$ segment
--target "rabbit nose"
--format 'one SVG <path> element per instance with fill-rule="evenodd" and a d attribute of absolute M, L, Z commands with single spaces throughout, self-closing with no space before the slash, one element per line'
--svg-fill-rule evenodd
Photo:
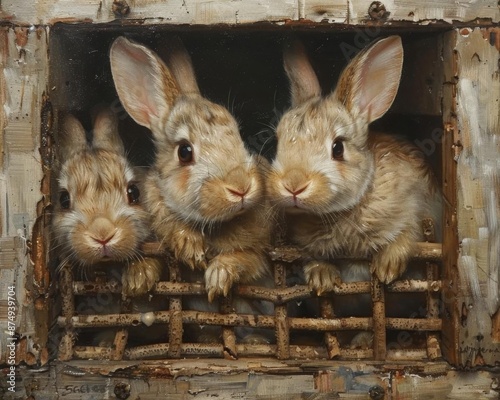
<path fill-rule="evenodd" d="M 102 217 L 97 217 L 92 223 L 89 227 L 89 236 L 96 242 L 102 245 L 106 245 L 115 235 L 117 230 L 116 226 L 110 221 L 106 218 Z"/>
<path fill-rule="evenodd" d="M 112 234 L 111 234 L 107 237 L 103 239 L 101 239 L 93 237 L 92 239 L 96 242 L 102 245 L 103 246 L 107 244 L 115 235 L 114 231 Z"/>
<path fill-rule="evenodd" d="M 310 183 L 306 183 L 306 184 L 299 188 L 291 188 L 285 185 L 285 189 L 291 194 L 292 194 L 294 198 L 305 191 L 308 188 L 309 184 Z"/>
<path fill-rule="evenodd" d="M 281 190 L 282 195 L 287 196 L 292 195 L 295 200 L 298 195 L 306 191 L 306 189 L 311 185 L 311 180 L 309 176 L 305 174 L 303 170 L 299 168 L 292 168 L 285 171 L 281 178 L 282 192 Z"/>
<path fill-rule="evenodd" d="M 237 166 L 228 173 L 225 178 L 225 183 L 226 191 L 231 195 L 243 199 L 249 193 L 252 186 L 252 175 L 247 169 L 240 166 Z"/>
<path fill-rule="evenodd" d="M 226 188 L 227 191 L 233 195 L 237 197 L 241 197 L 243 199 L 249 191 L 249 187 L 247 188 L 242 190 L 240 189 L 236 189 Z"/>

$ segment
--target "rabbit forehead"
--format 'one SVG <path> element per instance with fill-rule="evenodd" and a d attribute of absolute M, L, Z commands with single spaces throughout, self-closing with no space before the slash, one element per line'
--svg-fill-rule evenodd
<path fill-rule="evenodd" d="M 184 141 L 190 142 L 194 148 L 194 155 L 196 164 L 202 164 L 207 174 L 220 177 L 240 163 L 244 165 L 251 163 L 252 159 L 245 147 L 236 122 L 227 109 L 200 97 L 184 97 L 175 108 L 166 129 L 166 137 L 170 151 L 175 151 L 178 144 Z"/>
<path fill-rule="evenodd" d="M 133 170 L 126 161 L 120 156 L 107 150 L 99 149 L 95 149 L 82 152 L 77 155 L 63 164 L 59 181 L 59 186 L 68 190 L 75 199 L 83 198 L 93 196 L 97 193 L 109 193 L 113 190 L 117 189 L 125 193 L 128 182 L 133 181 L 135 177 Z"/>
<path fill-rule="evenodd" d="M 166 139 L 174 143 L 184 139 L 193 142 L 199 142 L 203 141 L 216 142 L 220 144 L 228 143 L 228 145 L 233 145 L 238 142 L 241 142 L 238 126 L 234 118 L 227 109 L 198 96 L 183 96 L 176 104 L 167 122 L 166 131 Z"/>
<path fill-rule="evenodd" d="M 331 147 L 336 138 L 341 138 L 358 146 L 363 145 L 364 139 L 360 140 L 360 136 L 357 132 L 357 125 L 339 102 L 328 104 L 322 100 L 313 100 L 301 106 L 293 109 L 284 114 L 277 128 L 278 141 L 275 168 L 283 168 L 287 165 L 300 163 L 305 169 L 324 170 L 324 163 L 331 164 Z"/>
<path fill-rule="evenodd" d="M 341 136 L 345 139 L 360 141 L 365 139 L 365 135 L 359 134 L 359 121 L 354 120 L 352 116 L 339 101 L 332 99 L 325 100 L 321 99 L 313 99 L 299 107 L 293 108 L 283 115 L 277 128 L 277 133 L 278 139 L 285 142 L 292 139 L 310 142 L 324 143 L 327 139 L 332 141 L 337 137 Z"/>

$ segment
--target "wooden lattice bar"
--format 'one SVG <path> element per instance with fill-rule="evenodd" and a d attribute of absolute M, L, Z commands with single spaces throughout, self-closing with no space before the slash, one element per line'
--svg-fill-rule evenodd
<path fill-rule="evenodd" d="M 281 304 L 293 301 L 302 300 L 311 297 L 312 293 L 311 289 L 305 285 L 298 285 L 288 288 L 276 289 L 264 287 L 240 285 L 234 289 L 235 294 L 242 297 L 269 301 L 277 304 Z M 393 282 L 384 289 L 388 292 L 425 292 L 430 291 L 438 293 L 441 289 L 442 283 L 439 279 L 427 280 L 412 279 Z M 203 284 L 197 283 L 158 282 L 156 288 L 151 293 L 162 295 L 172 296 L 191 295 L 206 295 Z M 81 281 L 75 281 L 73 284 L 73 295 L 79 295 L 108 293 L 121 294 L 121 287 L 117 282 L 97 283 L 92 283 Z M 336 295 L 351 294 L 366 294 L 370 293 L 371 282 L 352 282 L 350 283 L 343 283 L 334 289 L 331 293 Z M 322 296 L 329 296 L 329 294 L 325 294 Z"/>
<path fill-rule="evenodd" d="M 238 352 L 236 346 L 236 336 L 234 330 L 234 326 L 228 325 L 230 326 L 222 326 L 222 338 L 224 349 L 224 358 L 234 359 L 238 358 Z M 232 313 L 232 305 L 231 294 L 229 294 L 228 297 L 222 298 L 220 300 L 220 307 L 222 315 L 228 315 Z"/>
<path fill-rule="evenodd" d="M 290 356 L 290 328 L 287 317 L 287 308 L 286 304 L 280 304 L 275 305 L 276 330 L 277 350 L 276 354 L 279 359 L 288 359 Z M 286 288 L 286 266 L 282 263 L 275 263 L 275 284 L 276 288 Z"/>
<path fill-rule="evenodd" d="M 181 357 L 224 357 L 225 351 L 223 344 L 212 344 L 186 343 L 181 345 Z M 125 351 L 124 359 L 132 360 L 136 360 L 152 358 L 167 358 L 169 351 L 169 343 L 152 345 L 133 347 Z M 248 345 L 236 344 L 236 351 L 240 357 L 275 357 L 277 352 L 277 346 L 265 344 L 259 345 Z M 307 359 L 328 358 L 327 350 L 322 346 L 299 346 L 295 345 L 290 347 L 290 358 L 297 359 Z M 74 357 L 81 359 L 109 359 L 111 352 L 111 348 L 92 346 L 75 346 L 74 351 Z M 373 359 L 373 349 L 340 349 L 339 355 L 343 358 L 348 359 Z M 409 355 L 416 354 L 419 359 L 425 357 L 425 351 L 414 350 L 412 351 L 390 351 L 387 353 L 393 355 L 404 354 Z"/>
<path fill-rule="evenodd" d="M 388 329 L 399 330 L 422 331 L 439 331 L 442 327 L 442 323 L 441 319 L 437 318 L 423 318 L 419 319 L 415 318 L 391 318 L 387 317 L 389 318 L 385 318 L 386 323 L 385 326 Z"/>
<path fill-rule="evenodd" d="M 334 332 L 326 332 L 324 338 L 325 343 L 328 353 L 329 358 L 332 359 L 340 354 L 340 345 L 336 335 Z M 320 301 L 320 309 L 322 318 L 329 320 L 333 320 L 335 317 L 333 299 L 322 298 Z"/>
<path fill-rule="evenodd" d="M 122 360 L 124 355 L 125 350 L 127 345 L 128 337 L 128 329 L 121 329 L 116 332 L 115 337 L 111 351 L 110 355 L 110 359 L 115 361 Z"/>
<path fill-rule="evenodd" d="M 182 297 L 173 295 L 169 297 L 169 310 L 171 315 L 168 327 L 169 346 L 168 357 L 173 358 L 179 358 L 181 354 L 181 348 L 183 331 L 182 316 Z M 171 282 L 176 282 L 180 280 L 180 274 L 178 262 L 172 259 L 173 260 L 169 260 L 169 278 Z"/>
<path fill-rule="evenodd" d="M 436 293 L 440 291 L 442 282 L 433 277 L 427 281 L 419 280 L 408 280 L 398 281 L 391 284 L 386 288 L 386 292 L 397 292 L 402 293 L 409 292 L 413 293 L 420 292 Z"/>
<path fill-rule="evenodd" d="M 224 357 L 226 352 L 222 344 L 210 344 L 186 343 L 181 345 L 181 357 Z M 136 360 L 152 358 L 167 358 L 169 351 L 169 343 L 135 347 L 126 350 L 124 358 L 130 360 Z M 236 351 L 240 357 L 276 357 L 277 351 L 277 346 L 268 344 L 256 345 L 236 344 Z M 297 359 L 309 359 L 328 358 L 327 350 L 322 346 L 299 346 L 295 345 L 290 347 L 290 358 Z M 110 348 L 90 346 L 75 346 L 74 351 L 74 357 L 81 359 L 108 359 L 111 352 Z M 340 357 L 347 359 L 363 359 L 365 360 L 373 358 L 373 350 L 369 349 L 340 349 Z M 400 351 L 400 353 L 409 355 L 416 354 L 418 358 L 422 358 L 422 354 L 425 354 L 425 350 L 422 351 L 414 350 L 412 351 Z"/>
<path fill-rule="evenodd" d="M 73 352 L 74 337 L 75 335 L 71 322 L 71 320 L 75 314 L 75 301 L 72 290 L 73 286 L 73 274 L 70 266 L 68 265 L 60 270 L 60 286 L 62 302 L 62 315 L 64 331 L 59 346 L 59 359 L 64 361 L 72 358 Z"/>
<path fill-rule="evenodd" d="M 297 285 L 292 287 L 279 287 L 273 288 L 250 286 L 240 286 L 235 289 L 236 294 L 243 297 L 254 299 L 270 301 L 276 304 L 281 304 L 293 301 L 298 301 L 309 298 L 311 295 L 311 290 L 308 286 L 302 285 Z"/>
<path fill-rule="evenodd" d="M 427 310 L 426 317 L 430 319 L 439 317 L 440 300 L 438 290 L 431 290 L 431 289 L 439 277 L 439 266 L 434 262 L 426 262 L 426 272 L 427 280 L 429 284 L 429 288 L 427 292 Z M 439 358 L 442 356 L 440 344 L 438 336 L 435 333 L 429 332 L 426 339 L 427 359 L 434 360 Z M 429 242 L 433 244 L 436 240 L 435 228 L 433 219 L 429 218 L 422 221 L 424 237 Z"/>
<path fill-rule="evenodd" d="M 413 259 L 425 262 L 425 279 L 406 279 L 384 286 L 375 278 L 370 282 L 355 282 L 343 283 L 330 293 L 323 293 L 318 300 L 320 318 L 288 316 L 289 303 L 313 299 L 318 295 L 306 285 L 287 286 L 287 270 L 293 263 L 300 262 L 301 256 L 297 249 L 290 247 L 277 248 L 269 253 L 274 261 L 274 288 L 246 285 L 237 285 L 227 298 L 219 298 L 219 312 L 187 310 L 183 308 L 183 297 L 199 296 L 201 302 L 206 301 L 206 292 L 202 283 L 181 282 L 179 266 L 168 254 L 164 254 L 158 244 L 145 244 L 148 254 L 163 258 L 168 268 L 169 280 L 158 282 L 151 295 L 168 298 L 168 310 L 141 312 L 130 312 L 125 309 L 119 314 L 75 314 L 75 296 L 91 296 L 107 294 L 120 295 L 122 286 L 115 280 L 104 282 L 74 281 L 70 268 L 65 268 L 61 277 L 63 301 L 63 311 L 57 322 L 64 330 L 60 353 L 60 359 L 89 358 L 118 360 L 125 359 L 199 357 L 224 357 L 228 358 L 253 357 L 275 357 L 279 359 L 304 358 L 384 359 L 437 359 L 440 355 L 439 337 L 436 333 L 442 329 L 442 322 L 439 316 L 439 296 L 442 286 L 438 273 L 437 262 L 441 255 L 441 245 L 436 243 L 417 243 Z M 403 295 L 414 293 L 426 293 L 427 313 L 416 318 L 396 318 L 386 316 L 385 292 Z M 344 295 L 370 295 L 372 300 L 372 317 L 335 317 L 335 297 Z M 131 347 L 127 345 L 130 328 L 141 326 L 167 323 L 168 342 Z M 117 328 L 111 348 L 92 346 L 74 346 L 75 329 Z M 218 343 L 183 343 L 184 324 L 192 324 L 221 327 L 220 339 L 214 338 Z M 426 332 L 425 348 L 389 348 L 387 342 L 387 331 Z M 274 304 L 274 315 L 239 314 L 234 307 L 233 296 L 258 301 L 267 301 Z M 239 328 L 251 329 L 271 329 L 275 331 L 276 343 L 240 343 L 235 330 Z M 291 331 L 323 332 L 323 343 L 302 345 L 294 343 L 291 338 Z M 346 332 L 352 339 L 358 331 L 364 333 L 369 340 L 347 346 L 339 341 L 338 332 Z M 432 239 L 431 229 L 424 224 L 427 239 Z M 372 337 L 373 345 L 368 344 Z"/>
<path fill-rule="evenodd" d="M 442 257 L 442 243 L 417 242 L 415 245 L 414 251 L 411 257 L 414 259 L 439 261 Z M 281 261 L 291 263 L 300 260 L 302 256 L 297 248 L 289 246 L 284 246 L 273 249 L 270 254 L 273 261 Z M 343 256 L 336 259 L 347 260 L 370 260 L 367 258 L 351 257 Z M 149 254 L 158 254 L 158 246 L 150 243 L 146 245 L 145 249 L 151 250 L 152 248 L 157 249 L 157 252 L 152 252 Z"/>
<path fill-rule="evenodd" d="M 195 323 L 203 325 L 251 326 L 263 328 L 275 328 L 274 316 L 268 316 L 248 314 L 228 314 L 224 315 L 216 312 L 208 312 L 184 310 L 182 313 L 182 319 L 184 323 Z M 141 324 L 141 319 L 144 314 L 138 313 L 130 313 L 128 314 L 91 314 L 77 315 L 70 318 L 69 323 L 75 328 L 102 327 L 116 327 L 137 326 Z M 154 318 L 153 323 L 169 323 L 173 313 L 170 311 L 157 311 L 153 312 Z M 66 317 L 59 317 L 58 322 L 60 326 L 65 326 L 67 322 Z"/>
<path fill-rule="evenodd" d="M 242 326 L 264 328 L 276 328 L 275 317 L 249 314 L 224 314 L 196 311 L 180 311 L 183 323 L 198 323 L 204 325 Z M 289 329 L 326 331 L 331 330 L 366 330 L 374 328 L 373 322 L 377 317 L 355 317 L 324 319 L 320 318 L 296 318 L 290 317 L 286 319 Z M 132 314 L 108 314 L 104 315 L 94 314 L 73 316 L 69 321 L 70 325 L 74 328 L 105 327 L 117 327 L 137 326 L 141 324 L 142 313 Z M 404 329 L 418 331 L 438 331 L 442 328 L 441 318 L 424 318 L 420 319 L 412 318 L 384 318 L 385 324 L 381 329 L 389 329 L 400 330 Z M 173 314 L 180 313 L 176 311 L 159 311 L 153 313 L 155 318 L 154 323 L 170 323 Z M 68 321 L 63 317 L 59 317 L 58 322 L 60 326 L 65 327 Z"/>
<path fill-rule="evenodd" d="M 382 285 L 375 276 L 372 280 L 372 293 L 373 315 L 373 347 L 375 360 L 384 360 L 386 357 L 386 331 L 385 302 L 384 290 Z"/>

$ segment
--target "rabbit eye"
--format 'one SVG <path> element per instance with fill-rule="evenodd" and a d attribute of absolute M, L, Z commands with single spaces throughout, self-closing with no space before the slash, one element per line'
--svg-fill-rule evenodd
<path fill-rule="evenodd" d="M 128 185 L 127 190 L 127 195 L 129 203 L 130 204 L 137 204 L 139 203 L 140 191 L 138 187 L 134 184 L 133 183 Z"/>
<path fill-rule="evenodd" d="M 344 148 L 343 141 L 341 140 L 335 140 L 332 146 L 332 158 L 339 161 L 344 159 L 343 154 L 344 156 Z"/>
<path fill-rule="evenodd" d="M 178 152 L 178 157 L 181 164 L 188 164 L 192 162 L 193 160 L 193 153 L 194 153 L 192 145 L 188 142 L 184 142 L 179 145 Z"/>
<path fill-rule="evenodd" d="M 61 190 L 59 197 L 59 201 L 61 208 L 66 210 L 69 209 L 71 204 L 70 199 L 70 195 L 68 191 L 67 190 L 63 190 L 62 192 Z"/>

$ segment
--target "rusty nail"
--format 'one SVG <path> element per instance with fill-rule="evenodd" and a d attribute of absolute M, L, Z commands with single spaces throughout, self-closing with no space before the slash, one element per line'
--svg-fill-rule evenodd
<path fill-rule="evenodd" d="M 460 30 L 460 32 L 461 36 L 466 37 L 468 37 L 472 31 L 472 29 L 468 28 L 464 28 Z"/>
<path fill-rule="evenodd" d="M 114 391 L 114 393 L 117 398 L 121 400 L 124 400 L 130 397 L 130 393 L 131 389 L 130 384 L 122 382 L 115 384 Z"/>
<path fill-rule="evenodd" d="M 388 13 L 385 6 L 382 2 L 378 1 L 375 1 L 370 4 L 368 11 L 369 17 L 373 20 L 381 20 L 386 19 L 389 15 L 389 11 Z"/>
<path fill-rule="evenodd" d="M 130 8 L 126 0 L 114 0 L 112 6 L 112 10 L 115 15 L 115 16 L 120 17 L 128 15 L 130 11 Z"/>
<path fill-rule="evenodd" d="M 377 385 L 373 386 L 369 389 L 369 395 L 371 399 L 376 400 L 380 400 L 384 399 L 385 395 L 385 391 L 381 386 Z"/>

